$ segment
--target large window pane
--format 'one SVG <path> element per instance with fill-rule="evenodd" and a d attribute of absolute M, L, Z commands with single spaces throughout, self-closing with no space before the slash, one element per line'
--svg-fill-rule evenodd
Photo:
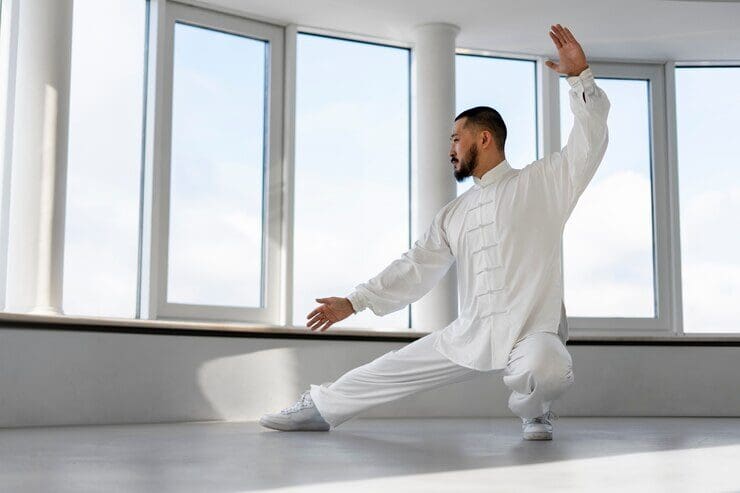
<path fill-rule="evenodd" d="M 536 63 L 531 61 L 468 55 L 456 55 L 456 114 L 475 106 L 491 106 L 500 113 L 507 127 L 507 135 L 505 150 L 507 161 L 515 168 L 522 168 L 537 159 L 538 153 L 536 77 Z M 461 183 L 457 183 L 458 196 L 473 185 L 473 178 L 469 177 Z"/>
<path fill-rule="evenodd" d="M 740 328 L 740 311 L 737 304 L 740 297 L 740 233 L 738 228 L 740 212 L 740 162 L 736 144 L 740 127 L 740 67 L 689 67 L 676 69 L 677 125 L 682 274 L 684 332 L 738 332 Z"/>
<path fill-rule="evenodd" d="M 316 305 L 315 298 L 347 295 L 356 284 L 371 278 L 409 248 L 409 50 L 305 34 L 298 36 L 297 67 L 294 262 L 293 325 L 306 325 L 306 316 Z M 408 328 L 409 312 L 407 308 L 379 319 L 369 309 L 335 326 Z"/>
<path fill-rule="evenodd" d="M 263 189 L 265 104 L 265 42 L 177 22 L 175 27 L 169 248 L 167 302 L 211 305 L 256 307 L 262 304 Z"/>
<path fill-rule="evenodd" d="M 654 317 L 653 223 L 651 181 L 651 143 L 649 81 L 643 80 L 609 79 L 597 78 L 597 83 L 607 94 L 611 103 L 609 118 L 609 143 L 606 154 L 597 172 L 579 200 L 565 228 L 564 235 L 564 296 L 569 316 L 586 317 Z M 568 94 L 570 86 L 563 76 L 560 81 L 561 144 L 566 145 L 573 121 Z"/>
<path fill-rule="evenodd" d="M 75 0 L 73 14 L 70 120 L 66 204 L 66 223 L 64 253 L 63 309 L 65 313 L 96 316 L 136 317 L 139 230 L 139 215 L 142 143 L 143 91 L 144 85 L 146 2 L 127 0 Z"/>

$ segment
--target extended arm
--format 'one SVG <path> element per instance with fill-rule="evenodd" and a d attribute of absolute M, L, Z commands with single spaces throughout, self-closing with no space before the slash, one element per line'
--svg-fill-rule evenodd
<path fill-rule="evenodd" d="M 374 314 L 381 316 L 394 312 L 419 299 L 430 290 L 442 279 L 453 263 L 455 259 L 451 251 L 443 225 L 445 207 L 437 213 L 431 225 L 414 246 L 373 278 L 356 286 L 353 292 L 347 296 L 356 314 L 368 306 Z"/>
<path fill-rule="evenodd" d="M 567 220 L 581 195 L 594 176 L 605 155 L 608 144 L 608 131 L 607 120 L 610 107 L 610 103 L 605 93 L 595 82 L 590 67 L 576 77 L 568 77 L 567 81 L 570 85 L 569 96 L 570 109 L 574 116 L 574 123 L 565 146 L 558 152 L 553 153 L 545 167 L 552 175 L 553 179 L 561 188 L 563 220 Z"/>
<path fill-rule="evenodd" d="M 605 93 L 595 82 L 591 68 L 587 65 L 583 51 L 567 29 L 559 28 L 560 36 L 557 43 L 561 59 L 560 64 L 547 63 L 549 67 L 568 76 L 566 80 L 570 86 L 569 95 L 569 107 L 574 116 L 574 123 L 565 146 L 560 150 L 532 163 L 525 168 L 528 174 L 533 191 L 543 200 L 547 209 L 556 211 L 559 218 L 564 223 L 570 215 L 579 198 L 594 175 L 603 159 L 608 143 L 607 119 L 610 107 L 610 103 Z"/>

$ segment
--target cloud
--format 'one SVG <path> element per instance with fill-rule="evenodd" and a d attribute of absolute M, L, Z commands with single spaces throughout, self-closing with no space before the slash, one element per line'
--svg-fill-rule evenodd
<path fill-rule="evenodd" d="M 740 186 L 728 183 L 727 188 L 722 190 L 706 190 L 685 199 L 682 206 L 681 223 L 682 279 L 684 314 L 684 331 L 689 332 L 739 332 L 740 311 L 737 307 L 737 301 L 740 297 L 740 262 L 736 253 L 740 250 L 740 236 L 737 217 L 740 212 Z"/>
<path fill-rule="evenodd" d="M 617 171 L 592 182 L 581 197 L 566 225 L 563 242 L 565 299 L 570 316 L 621 317 L 654 317 L 653 308 L 652 250 L 653 246 L 651 194 L 649 178 L 632 171 Z"/>

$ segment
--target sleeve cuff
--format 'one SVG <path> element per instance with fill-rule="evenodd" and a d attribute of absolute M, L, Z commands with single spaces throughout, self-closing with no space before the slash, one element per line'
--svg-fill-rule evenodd
<path fill-rule="evenodd" d="M 359 313 L 367 307 L 365 300 L 360 293 L 359 294 L 356 290 L 345 297 L 350 301 L 352 306 L 355 313 Z"/>
<path fill-rule="evenodd" d="M 577 76 L 570 76 L 566 78 L 571 87 L 576 87 L 579 83 L 585 87 L 594 82 L 594 77 L 592 72 L 590 66 L 585 69 Z"/>

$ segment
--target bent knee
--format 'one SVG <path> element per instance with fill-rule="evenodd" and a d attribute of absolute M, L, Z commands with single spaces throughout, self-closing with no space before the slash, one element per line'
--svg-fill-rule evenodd
<path fill-rule="evenodd" d="M 535 382 L 535 389 L 539 388 L 540 391 L 549 394 L 559 394 L 574 383 L 574 372 L 572 366 L 568 361 L 561 364 L 544 364 L 533 370 L 533 375 Z"/>

